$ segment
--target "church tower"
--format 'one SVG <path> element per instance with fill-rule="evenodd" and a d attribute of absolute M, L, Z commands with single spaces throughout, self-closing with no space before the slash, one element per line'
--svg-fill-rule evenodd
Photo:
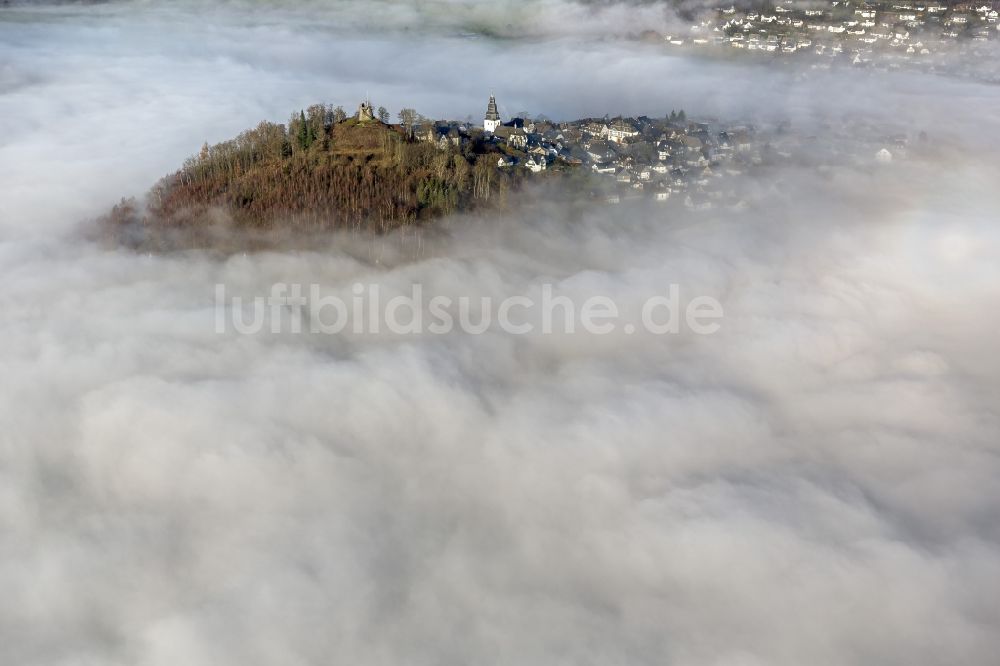
<path fill-rule="evenodd" d="M 484 130 L 488 133 L 492 133 L 501 125 L 500 116 L 498 112 L 495 97 L 491 94 L 488 105 L 487 111 L 484 120 Z"/>
<path fill-rule="evenodd" d="M 358 121 L 371 121 L 375 119 L 375 115 L 370 101 L 366 99 L 367 100 L 362 101 L 358 108 L 357 117 Z"/>

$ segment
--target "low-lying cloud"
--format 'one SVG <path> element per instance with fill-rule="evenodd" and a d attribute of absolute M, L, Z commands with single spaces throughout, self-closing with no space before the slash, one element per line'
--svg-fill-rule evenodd
<path fill-rule="evenodd" d="M 630 663 L 707 664 L 988 663 L 999 650 L 995 581 L 1000 579 L 999 363 L 992 349 L 1000 315 L 996 90 L 971 82 L 904 74 L 810 73 L 668 58 L 652 47 L 616 41 L 595 45 L 564 38 L 517 44 L 415 31 L 410 38 L 359 33 L 348 39 L 326 24 L 307 31 L 287 6 L 260 8 L 250 20 L 225 4 L 197 17 L 132 4 L 0 16 L 0 276 L 0 590 L 0 662 L 13 664 Z M 854 165 L 776 170 L 746 211 L 665 216 L 652 206 L 627 217 L 598 207 L 577 218 L 559 212 L 446 222 L 414 253 L 412 240 L 328 237 L 313 248 L 221 256 L 210 253 L 138 254 L 82 241 L 76 225 L 125 195 L 137 194 L 199 146 L 318 99 L 346 104 L 367 93 L 388 107 L 415 106 L 431 116 L 476 115 L 492 87 L 506 104 L 559 118 L 686 108 L 690 115 L 792 119 L 793 127 L 822 137 L 824 123 L 856 117 L 928 133 L 935 153 L 877 168 L 869 154 Z M 403 294 L 416 282 L 435 294 L 493 297 L 527 293 L 543 282 L 570 296 L 603 294 L 627 304 L 674 283 L 725 305 L 723 327 L 713 336 L 462 335 L 215 334 L 214 285 L 262 295 L 276 282 L 318 283 L 336 291 L 360 282 Z"/>

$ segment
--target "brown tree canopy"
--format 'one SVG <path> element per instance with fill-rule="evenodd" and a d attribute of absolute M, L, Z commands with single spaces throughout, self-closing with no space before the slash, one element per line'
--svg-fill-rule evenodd
<path fill-rule="evenodd" d="M 498 169 L 490 144 L 466 145 L 464 149 L 414 141 L 406 129 L 376 121 L 359 122 L 353 118 L 343 119 L 343 110 L 316 105 L 292 115 L 288 126 L 265 122 L 229 141 L 202 148 L 199 154 L 188 159 L 180 170 L 157 183 L 150 192 L 144 209 L 133 202 L 117 206 L 108 219 L 114 224 L 139 223 L 145 226 L 180 228 L 223 220 L 237 227 L 268 229 L 285 224 L 306 225 L 318 229 L 360 228 L 384 231 L 455 211 L 501 206 L 515 177 Z"/>

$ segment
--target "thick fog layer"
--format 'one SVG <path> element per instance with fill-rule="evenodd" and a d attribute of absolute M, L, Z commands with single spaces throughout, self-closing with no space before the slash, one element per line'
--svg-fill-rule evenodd
<path fill-rule="evenodd" d="M 944 77 L 752 66 L 669 57 L 654 45 L 591 38 L 597 18 L 630 29 L 659 6 L 571 5 L 554 19 L 531 40 L 497 41 L 412 16 L 398 5 L 345 5 L 334 10 L 283 4 L 161 7 L 118 4 L 0 10 L 0 585 L 0 664 L 285 664 L 986 664 L 999 652 L 1000 363 L 995 352 L 1000 313 L 997 161 L 1000 97 L 994 87 Z M 123 196 L 139 195 L 199 147 L 318 100 L 352 107 L 364 95 L 393 110 L 409 105 L 430 116 L 479 119 L 493 90 L 508 114 L 523 110 L 558 118 L 686 111 L 691 116 L 790 122 L 795 131 L 821 138 L 831 123 L 887 123 L 905 133 L 926 132 L 930 150 L 884 166 L 865 152 L 854 166 L 783 168 L 759 184 L 749 209 L 665 216 L 651 205 L 630 216 L 598 206 L 579 219 L 556 210 L 487 220 L 449 219 L 415 253 L 412 240 L 329 237 L 308 252 L 141 254 L 84 241 L 87 223 Z M 676 283 L 685 297 L 713 296 L 725 309 L 714 335 L 588 334 L 320 334 L 216 332 L 215 285 L 245 297 L 267 296 L 274 283 L 316 284 L 343 296 L 358 282 L 398 295 L 419 282 L 427 293 L 474 297 L 535 294 L 544 283 L 573 298 L 604 294 L 626 309 Z M 514 3 L 423 3 L 419 12 L 520 14 Z"/>

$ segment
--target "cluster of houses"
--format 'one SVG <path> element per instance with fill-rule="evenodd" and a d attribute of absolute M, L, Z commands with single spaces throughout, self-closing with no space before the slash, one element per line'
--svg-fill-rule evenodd
<path fill-rule="evenodd" d="M 503 169 L 524 169 L 534 174 L 554 168 L 583 168 L 593 174 L 593 193 L 609 203 L 643 197 L 658 201 L 679 200 L 691 207 L 711 207 L 726 200 L 717 184 L 726 176 L 738 175 L 762 161 L 762 146 L 752 125 L 720 126 L 709 123 L 689 122 L 682 111 L 663 118 L 651 117 L 587 119 L 557 123 L 542 119 L 512 118 L 505 122 L 501 121 L 495 98 L 491 95 L 481 127 L 453 121 L 433 122 L 415 130 L 416 137 L 444 148 L 451 146 L 461 147 L 468 142 L 485 142 L 496 146 L 497 166 Z"/>
<path fill-rule="evenodd" d="M 491 95 L 482 125 L 455 121 L 426 122 L 414 130 L 416 138 L 444 148 L 468 148 L 496 159 L 498 168 L 538 174 L 553 171 L 569 171 L 590 176 L 580 180 L 593 197 L 611 205 L 641 198 L 706 211 L 718 207 L 743 208 L 753 197 L 754 185 L 768 168 L 797 165 L 825 168 L 841 165 L 887 165 L 934 144 L 924 131 L 912 137 L 897 128 L 855 117 L 814 118 L 821 132 L 794 132 L 786 121 L 778 121 L 764 128 L 749 125 L 690 121 L 683 111 L 662 118 L 640 117 L 590 118 L 563 122 L 515 117 L 503 122 L 495 98 Z"/>
<path fill-rule="evenodd" d="M 719 45 L 743 50 L 777 54 L 804 53 L 848 59 L 855 64 L 880 64 L 888 56 L 889 60 L 924 62 L 955 53 L 957 43 L 972 45 L 1000 38 L 1000 0 L 974 0 L 970 2 L 956 2 L 952 0 L 825 0 L 821 1 L 779 0 L 765 10 L 741 9 L 734 5 L 718 8 L 713 16 L 691 26 L 688 31 L 663 37 L 667 43 L 676 46 L 694 46 Z"/>

